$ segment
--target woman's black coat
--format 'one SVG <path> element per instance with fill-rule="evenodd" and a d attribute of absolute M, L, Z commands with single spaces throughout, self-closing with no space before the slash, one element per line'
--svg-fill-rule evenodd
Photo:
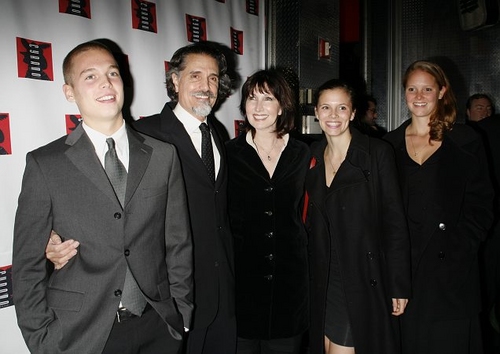
<path fill-rule="evenodd" d="M 391 315 L 392 307 L 391 298 L 410 298 L 410 249 L 408 233 L 398 182 L 393 150 L 386 142 L 362 134 L 351 128 L 352 139 L 345 159 L 325 196 L 325 170 L 323 154 L 328 142 L 324 140 L 310 148 L 317 161 L 316 166 L 309 170 L 306 180 L 306 189 L 309 195 L 308 214 L 306 224 L 309 234 L 309 244 L 311 280 L 311 299 L 310 354 L 323 354 L 325 309 L 330 261 L 330 251 L 333 243 L 338 255 L 342 284 L 345 293 L 356 354 L 393 354 L 399 352 L 399 334 L 397 328 L 397 318 Z"/>
<path fill-rule="evenodd" d="M 272 178 L 270 178 L 255 149 L 246 142 L 245 133 L 226 144 L 228 159 L 228 186 L 230 223 L 234 237 L 235 249 L 236 310 L 238 336 L 243 338 L 268 339 L 291 337 L 304 332 L 308 325 L 308 283 L 307 238 L 300 216 L 304 190 L 304 182 L 310 155 L 307 145 L 294 139 L 290 138 L 281 156 Z"/>
<path fill-rule="evenodd" d="M 437 175 L 433 189 L 438 190 L 440 195 L 432 199 L 435 204 L 426 206 L 427 213 L 422 227 L 423 232 L 417 236 L 424 239 L 418 252 L 412 249 L 413 298 L 409 303 L 407 310 L 403 316 L 404 322 L 411 321 L 413 326 L 419 326 L 419 320 L 426 324 L 431 320 L 445 320 L 476 317 L 480 310 L 480 293 L 478 259 L 478 249 L 481 241 L 485 239 L 492 220 L 492 210 L 493 192 L 489 178 L 484 149 L 479 135 L 469 127 L 462 124 L 455 124 L 452 130 L 446 133 L 440 148 L 443 157 L 439 162 Z M 404 165 L 408 158 L 405 141 L 405 130 L 412 120 L 408 120 L 385 137 L 394 147 L 399 170 L 403 197 L 406 211 L 408 210 L 408 177 L 405 173 Z"/>

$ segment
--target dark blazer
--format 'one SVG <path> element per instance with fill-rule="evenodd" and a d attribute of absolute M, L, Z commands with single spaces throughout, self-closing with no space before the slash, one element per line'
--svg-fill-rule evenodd
<path fill-rule="evenodd" d="M 116 317 L 127 264 L 148 301 L 169 326 L 171 335 L 180 340 L 183 333 L 183 326 L 189 324 L 192 308 L 192 250 L 186 199 L 180 166 L 174 147 L 127 129 L 130 154 L 125 205 L 122 209 L 91 142 L 81 125 L 69 135 L 27 154 L 27 161 L 14 228 L 13 269 L 14 299 L 19 325 L 31 353 L 100 353 L 103 349 Z M 64 238 L 72 238 L 80 241 L 79 253 L 61 270 L 48 271 L 44 252 L 49 234 L 52 229 Z"/>
<path fill-rule="evenodd" d="M 227 166 L 226 157 L 220 124 L 213 115 L 208 117 L 208 122 L 214 139 L 221 156 L 220 170 L 215 185 L 210 179 L 203 163 L 182 123 L 176 118 L 168 102 L 160 114 L 144 118 L 135 122 L 134 126 L 138 131 L 175 145 L 179 156 L 186 187 L 191 224 L 194 250 L 194 279 L 195 291 L 194 298 L 195 308 L 192 325 L 192 329 L 205 328 L 212 322 L 219 310 L 229 316 L 234 316 L 234 272 L 233 245 L 227 213 Z"/>
<path fill-rule="evenodd" d="M 428 211 L 420 233 L 410 236 L 420 238 L 422 244 L 418 250 L 412 249 L 413 296 L 409 304 L 403 318 L 409 322 L 417 323 L 421 319 L 426 320 L 443 320 L 459 318 L 471 318 L 480 312 L 480 294 L 478 260 L 478 248 L 481 241 L 485 239 L 492 220 L 492 209 L 493 191 L 489 179 L 485 153 L 480 137 L 472 128 L 462 124 L 455 124 L 452 130 L 446 133 L 440 148 L 442 156 L 440 160 L 432 188 L 440 193 L 433 200 L 433 204 L 425 206 Z M 408 201 L 410 189 L 404 166 L 408 160 L 405 142 L 405 130 L 412 120 L 408 120 L 385 137 L 395 149 L 406 212 L 410 206 Z"/>
<path fill-rule="evenodd" d="M 305 224 L 309 234 L 309 255 L 311 271 L 311 299 L 310 354 L 324 354 L 324 339 L 325 307 L 332 246 L 337 250 L 342 284 L 345 294 L 356 354 L 391 354 L 399 352 L 398 341 L 397 318 L 392 316 L 392 298 L 410 298 L 410 248 L 407 226 L 397 179 L 397 172 L 392 149 L 386 142 L 362 134 L 355 129 L 351 129 L 352 138 L 346 157 L 329 189 L 325 187 L 325 169 L 323 154 L 327 144 L 326 139 L 314 144 L 310 149 L 317 161 L 316 166 L 309 170 L 306 179 L 306 189 L 309 195 L 308 217 Z"/>
<path fill-rule="evenodd" d="M 305 331 L 308 324 L 308 281 L 307 236 L 301 220 L 302 201 L 305 177 L 310 157 L 309 150 L 306 144 L 290 138 L 286 147 L 282 153 L 272 178 L 270 178 L 255 149 L 246 142 L 246 135 L 243 134 L 227 143 L 228 165 L 228 177 L 229 213 L 232 231 L 235 241 L 236 285 L 236 313 L 238 336 L 246 338 L 269 339 L 292 337 Z"/>

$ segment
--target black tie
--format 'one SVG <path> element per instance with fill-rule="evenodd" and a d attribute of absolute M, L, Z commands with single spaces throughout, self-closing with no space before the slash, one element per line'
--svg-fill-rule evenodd
<path fill-rule="evenodd" d="M 202 159 L 207 169 L 209 175 L 212 181 L 215 181 L 215 174 L 214 157 L 212 144 L 209 126 L 205 123 L 202 123 L 199 127 L 201 131 L 202 135 Z"/>
<path fill-rule="evenodd" d="M 112 185 L 116 195 L 123 208 L 124 204 L 127 179 L 127 172 L 117 155 L 115 147 L 115 141 L 111 138 L 107 138 L 108 150 L 105 155 L 105 170 Z M 132 313 L 140 316 L 146 304 L 146 301 L 128 267 L 127 266 L 124 286 L 121 299 L 122 305 L 128 309 Z"/>

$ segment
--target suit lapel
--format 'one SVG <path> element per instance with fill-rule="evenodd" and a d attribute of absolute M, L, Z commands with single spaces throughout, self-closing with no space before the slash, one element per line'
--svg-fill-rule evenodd
<path fill-rule="evenodd" d="M 213 123 L 212 124 L 212 119 L 216 118 L 212 116 L 207 117 L 207 121 L 211 130 L 213 138 L 215 142 L 216 147 L 219 152 L 220 158 L 220 168 L 216 178 L 215 184 L 217 188 L 221 185 L 223 179 L 221 177 L 225 175 L 226 161 L 225 146 L 219 133 L 217 129 Z"/>
<path fill-rule="evenodd" d="M 272 177 L 272 180 L 277 182 L 287 176 L 290 171 L 296 171 L 295 167 L 298 162 L 297 159 L 301 158 L 300 153 L 299 146 L 290 136 L 290 138 L 286 147 L 282 152 L 275 170 Z"/>
<path fill-rule="evenodd" d="M 134 194 L 141 181 L 144 174 L 147 169 L 152 153 L 153 148 L 143 143 L 144 139 L 138 134 L 128 127 L 127 126 L 127 131 L 129 143 L 129 165 L 127 181 L 127 187 L 125 199 L 125 206 L 126 206 Z"/>
<path fill-rule="evenodd" d="M 167 141 L 173 144 L 177 149 L 178 154 L 182 163 L 183 171 L 190 167 L 191 173 L 195 174 L 209 182 L 210 180 L 204 164 L 193 144 L 189 135 L 185 129 L 184 126 L 178 119 L 173 112 L 170 107 L 166 107 L 162 113 L 161 116 L 160 128 Z M 165 111 L 167 109 L 170 111 Z"/>
<path fill-rule="evenodd" d="M 75 166 L 94 184 L 107 196 L 112 200 L 120 204 L 109 181 L 105 171 L 95 152 L 94 146 L 81 126 L 80 124 L 71 135 L 70 133 L 65 143 L 72 146 L 65 153 Z M 148 166 L 152 151 L 150 146 L 143 144 L 143 138 L 127 126 L 127 131 L 129 143 L 129 165 L 127 177 L 127 186 L 125 200 L 125 207 L 134 194 Z"/>
<path fill-rule="evenodd" d="M 116 201 L 119 205 L 119 202 L 109 181 L 102 165 L 97 156 L 93 145 L 80 124 L 75 129 L 67 138 L 65 143 L 71 146 L 66 152 L 65 154 L 78 169 L 100 190 L 111 199 Z"/>
<path fill-rule="evenodd" d="M 233 154 L 236 156 L 239 156 L 240 163 L 247 165 L 249 170 L 255 170 L 258 172 L 256 175 L 267 182 L 269 180 L 269 176 L 268 172 L 265 168 L 260 159 L 254 148 L 246 142 L 246 133 L 236 138 L 237 139 L 235 145 L 236 149 Z"/>
<path fill-rule="evenodd" d="M 338 171 L 329 189 L 329 194 L 334 193 L 339 190 L 348 187 L 362 183 L 364 183 L 368 180 L 363 169 L 358 165 L 353 164 L 348 154 L 340 169 Z M 352 152 L 353 156 L 357 152 Z M 360 166 L 366 166 L 365 164 Z M 366 171 L 370 171 L 367 168 Z"/>

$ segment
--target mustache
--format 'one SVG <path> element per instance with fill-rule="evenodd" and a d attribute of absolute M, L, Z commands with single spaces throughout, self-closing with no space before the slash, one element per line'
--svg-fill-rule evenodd
<path fill-rule="evenodd" d="M 209 91 L 199 91 L 191 94 L 193 96 L 198 98 L 207 96 L 212 99 L 215 99 L 217 96 L 211 92 Z"/>

